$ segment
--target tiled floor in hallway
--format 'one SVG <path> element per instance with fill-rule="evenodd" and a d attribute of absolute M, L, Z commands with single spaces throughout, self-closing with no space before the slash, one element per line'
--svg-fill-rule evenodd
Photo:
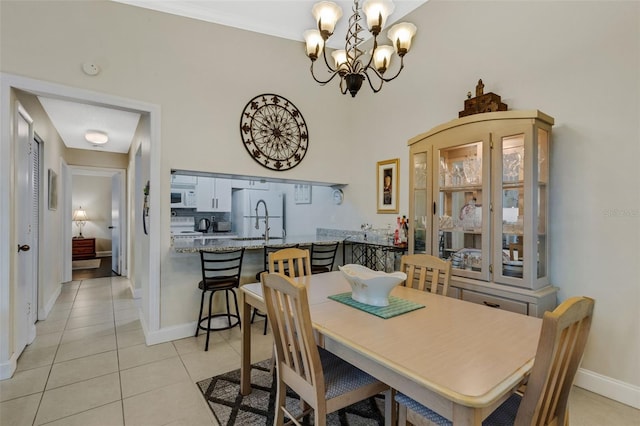
<path fill-rule="evenodd" d="M 0 425 L 27 425 L 138 426 L 173 425 L 196 426 L 217 424 L 195 384 L 201 380 L 239 367 L 240 328 L 212 333 L 209 352 L 204 352 L 204 335 L 146 347 L 135 301 L 131 297 L 128 279 L 116 277 L 67 282 L 47 319 L 37 323 L 37 336 L 20 357 L 14 377 L 0 382 Z M 571 402 L 571 425 L 588 426 L 640 426 L 640 411 L 575 387 Z M 252 326 L 253 362 L 271 357 L 271 334 L 262 336 L 262 322 Z"/>

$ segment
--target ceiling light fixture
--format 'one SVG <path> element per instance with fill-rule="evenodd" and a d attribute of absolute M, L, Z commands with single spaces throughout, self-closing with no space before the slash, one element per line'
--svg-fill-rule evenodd
<path fill-rule="evenodd" d="M 88 130 L 85 134 L 85 139 L 89 142 L 95 144 L 101 145 L 107 143 L 109 139 L 107 133 L 102 131 L 94 130 Z"/>
<path fill-rule="evenodd" d="M 336 24 L 342 15 L 342 10 L 336 3 L 325 1 L 313 5 L 312 12 L 318 24 L 318 30 L 309 30 L 304 33 L 306 44 L 306 54 L 311 60 L 311 74 L 315 81 L 323 85 L 331 81 L 336 75 L 340 75 L 340 87 L 342 94 L 350 93 L 353 98 L 357 93 L 366 79 L 374 93 L 381 90 L 383 83 L 395 79 L 400 73 L 404 66 L 403 59 L 406 53 L 410 50 L 412 39 L 417 29 L 415 25 L 410 23 L 399 23 L 390 28 L 387 35 L 394 45 L 378 45 L 377 37 L 384 27 L 387 18 L 394 10 L 393 2 L 389 0 L 365 0 L 361 10 L 358 1 L 354 0 L 353 13 L 349 19 L 349 25 L 346 36 L 345 50 L 335 50 L 332 54 L 335 66 L 331 66 L 327 59 L 325 45 L 327 40 L 333 33 Z M 369 30 L 374 37 L 373 49 L 368 53 L 360 48 L 364 39 L 360 33 L 364 28 L 360 23 L 363 10 Z M 321 52 L 331 77 L 326 80 L 319 80 L 314 73 L 314 64 Z M 397 72 L 393 77 L 385 78 L 384 74 L 389 67 L 394 50 L 400 58 L 400 66 Z M 375 88 L 372 79 L 376 81 Z"/>

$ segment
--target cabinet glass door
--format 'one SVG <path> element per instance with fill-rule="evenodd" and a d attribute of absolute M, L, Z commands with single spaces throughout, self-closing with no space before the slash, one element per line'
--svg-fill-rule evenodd
<path fill-rule="evenodd" d="M 428 156 L 427 152 L 420 152 L 413 155 L 413 211 L 413 253 L 417 254 L 422 253 L 427 253 L 427 246 L 428 212 L 427 188 L 428 180 Z"/>
<path fill-rule="evenodd" d="M 502 138 L 501 143 L 502 152 L 501 159 L 502 180 L 501 203 L 501 219 L 502 233 L 501 237 L 502 261 L 496 263 L 496 267 L 500 267 L 500 262 L 503 276 L 523 279 L 525 237 L 524 222 L 526 211 L 524 186 L 525 166 L 525 148 L 524 144 L 525 138 L 524 133 Z"/>
<path fill-rule="evenodd" d="M 454 275 L 458 275 L 487 280 L 489 276 L 489 255 L 487 234 L 489 225 L 489 191 L 482 191 L 483 186 L 489 178 L 489 153 L 485 151 L 489 144 L 481 140 L 460 145 L 442 147 L 434 152 L 434 162 L 437 161 L 437 175 L 433 177 L 435 182 L 433 254 L 443 259 L 451 260 Z"/>
<path fill-rule="evenodd" d="M 537 256 L 538 265 L 537 266 L 537 279 L 543 279 L 547 277 L 547 224 L 548 194 L 547 187 L 549 179 L 549 132 L 539 127 L 537 135 L 537 180 L 538 184 L 537 199 L 537 242 L 536 246 L 538 251 Z"/>

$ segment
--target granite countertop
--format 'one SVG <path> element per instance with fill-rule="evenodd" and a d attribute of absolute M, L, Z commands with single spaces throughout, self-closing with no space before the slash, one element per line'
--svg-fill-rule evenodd
<path fill-rule="evenodd" d="M 201 250 L 208 251 L 220 251 L 243 247 L 248 250 L 262 250 L 265 244 L 272 246 L 284 246 L 292 244 L 298 244 L 302 246 L 314 243 L 321 243 L 342 242 L 344 238 L 333 236 L 318 236 L 312 235 L 310 236 L 288 236 L 284 238 L 275 237 L 270 239 L 267 243 L 262 239 L 251 239 L 247 240 L 237 239 L 224 239 L 196 238 L 182 241 L 178 240 L 174 240 L 173 247 L 174 251 L 178 253 L 197 253 Z"/>

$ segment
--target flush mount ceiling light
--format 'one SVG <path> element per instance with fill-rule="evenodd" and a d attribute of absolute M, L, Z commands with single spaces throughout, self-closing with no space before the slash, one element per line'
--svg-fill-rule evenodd
<path fill-rule="evenodd" d="M 93 144 L 96 144 L 101 145 L 107 143 L 109 139 L 107 133 L 102 131 L 94 130 L 88 130 L 85 134 L 85 139 L 89 142 Z"/>
<path fill-rule="evenodd" d="M 325 43 L 333 33 L 336 24 L 342 15 L 342 10 L 336 3 L 325 1 L 313 5 L 312 12 L 318 24 L 318 30 L 309 30 L 304 33 L 306 44 L 306 54 L 311 60 L 311 73 L 314 80 L 323 85 L 332 80 L 336 75 L 340 75 L 340 87 L 342 94 L 350 93 L 354 98 L 366 78 L 374 94 L 381 90 L 383 83 L 395 79 L 400 73 L 404 67 L 403 60 L 405 54 L 410 50 L 412 39 L 417 29 L 415 25 L 410 23 L 399 23 L 390 28 L 387 35 L 394 45 L 378 45 L 377 37 L 382 30 L 388 17 L 394 10 L 393 2 L 389 0 L 365 0 L 361 9 L 358 1 L 354 0 L 353 13 L 349 19 L 349 25 L 346 37 L 345 49 L 332 51 L 334 66 L 330 65 L 326 55 Z M 362 11 L 366 17 L 367 25 L 374 38 L 372 50 L 368 52 L 362 50 L 361 45 L 364 40 L 361 33 L 364 29 L 360 22 L 362 18 Z M 327 80 L 318 79 L 314 72 L 314 63 L 321 53 L 330 76 Z M 394 51 L 400 58 L 400 65 L 396 74 L 392 77 L 387 78 L 383 75 L 388 69 Z"/>

